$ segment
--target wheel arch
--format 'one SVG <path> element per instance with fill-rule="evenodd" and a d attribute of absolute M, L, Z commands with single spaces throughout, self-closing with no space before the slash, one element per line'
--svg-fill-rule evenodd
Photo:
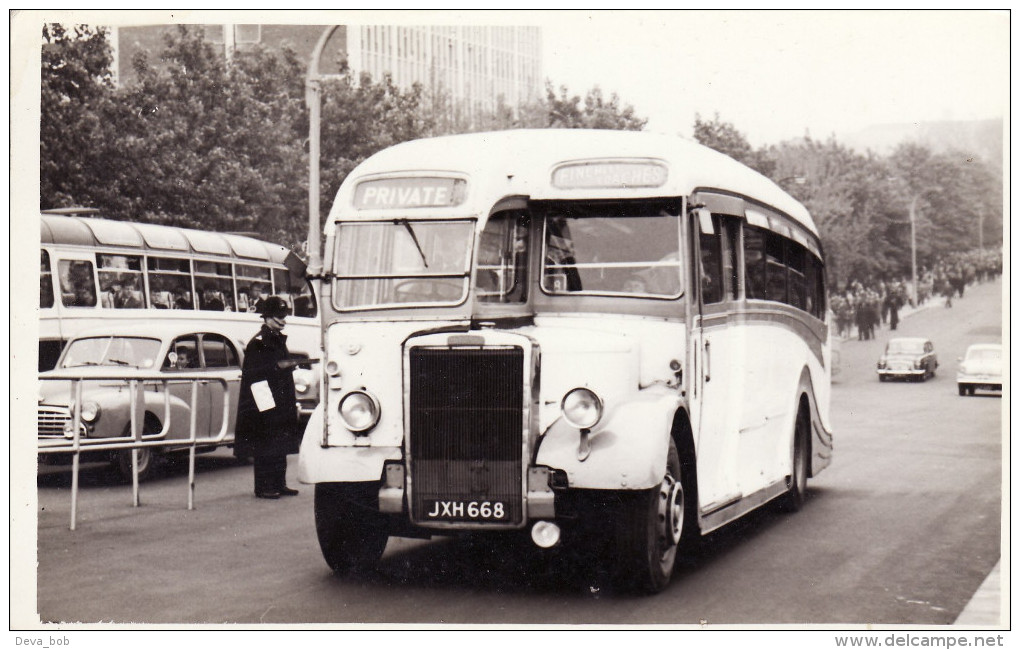
<path fill-rule="evenodd" d="M 797 419 L 803 409 L 807 409 L 809 421 L 808 450 L 810 461 L 808 465 L 808 477 L 812 478 L 831 462 L 833 447 L 832 434 L 826 431 L 820 414 L 811 374 L 809 368 L 805 365 L 801 372 L 796 393 L 796 408 L 793 414 L 793 425 L 790 429 L 792 435 L 796 428 Z"/>
<path fill-rule="evenodd" d="M 688 410 L 685 405 L 677 409 L 674 416 L 670 434 L 678 452 L 680 458 L 682 486 L 691 508 L 688 513 L 689 519 L 697 531 L 695 537 L 700 536 L 701 527 L 698 515 L 700 508 L 700 501 L 698 490 L 697 454 L 694 436 L 693 428 Z"/>

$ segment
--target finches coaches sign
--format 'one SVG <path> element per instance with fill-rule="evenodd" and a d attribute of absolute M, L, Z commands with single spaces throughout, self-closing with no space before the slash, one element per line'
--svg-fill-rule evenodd
<path fill-rule="evenodd" d="M 355 208 L 363 210 L 405 208 L 449 207 L 461 204 L 465 197 L 466 183 L 463 179 L 436 177 L 411 177 L 409 178 L 392 178 L 364 181 L 358 184 L 355 191 L 353 203 Z"/>
<path fill-rule="evenodd" d="M 666 166 L 657 162 L 645 161 L 593 161 L 589 162 L 565 164 L 556 168 L 552 176 L 552 186 L 562 189 L 598 189 L 658 187 L 666 183 L 668 172 Z"/>

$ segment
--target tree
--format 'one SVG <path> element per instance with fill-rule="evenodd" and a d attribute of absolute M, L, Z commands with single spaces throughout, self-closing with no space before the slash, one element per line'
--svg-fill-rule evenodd
<path fill-rule="evenodd" d="M 699 143 L 726 155 L 767 176 L 772 176 L 775 168 L 775 162 L 767 149 L 754 150 L 744 135 L 734 127 L 732 123 L 722 121 L 717 112 L 714 119 L 709 121 L 702 120 L 700 114 L 696 114 L 695 119 L 693 137 Z"/>
<path fill-rule="evenodd" d="M 41 58 L 40 149 L 41 208 L 69 207 L 90 202 L 90 188 L 103 184 L 104 161 L 108 158 L 108 146 L 114 138 L 116 128 L 111 100 L 113 87 L 110 71 L 112 52 L 104 29 L 78 25 L 70 30 L 59 24 L 50 24 L 43 27 L 43 45 Z"/>
<path fill-rule="evenodd" d="M 909 222 L 909 205 L 914 204 L 917 224 L 917 241 L 919 264 L 928 267 L 954 253 L 976 248 L 983 243 L 995 245 L 1001 242 L 1002 206 L 1002 182 L 996 171 L 981 160 L 953 150 L 935 155 L 927 146 L 905 142 L 897 148 L 890 157 L 890 167 L 898 182 L 900 211 Z"/>
<path fill-rule="evenodd" d="M 131 198 L 131 219 L 215 230 L 254 232 L 267 238 L 292 244 L 294 227 L 305 220 L 297 197 L 302 176 L 296 173 L 305 166 L 301 150 L 302 92 L 291 80 L 301 77 L 295 56 L 280 60 L 260 49 L 240 54 L 231 65 L 203 37 L 200 30 L 183 26 L 167 35 L 159 66 L 151 66 L 143 53 L 133 62 L 139 81 L 123 93 L 122 101 L 126 109 L 121 129 L 127 167 L 120 176 L 122 194 Z"/>
<path fill-rule="evenodd" d="M 566 86 L 560 86 L 558 96 L 552 84 L 547 82 L 546 87 L 546 106 L 547 122 L 544 126 L 552 128 L 581 128 L 596 129 L 641 130 L 647 123 L 647 119 L 636 117 L 634 108 L 630 105 L 622 106 L 618 94 L 612 93 L 607 101 L 598 85 L 589 90 L 585 97 L 583 108 L 581 104 L 581 99 L 579 95 L 570 96 Z"/>
<path fill-rule="evenodd" d="M 860 155 L 831 139 L 825 142 L 804 138 L 772 147 L 777 173 L 797 177 L 803 184 L 782 183 L 805 206 L 814 218 L 826 252 L 828 281 L 831 287 L 843 286 L 851 280 L 876 280 L 893 270 L 889 263 L 896 251 L 893 240 L 886 238 L 891 223 L 901 223 L 892 211 L 894 205 L 889 197 L 888 170 L 884 162 L 871 155 Z"/>
<path fill-rule="evenodd" d="M 417 84 L 407 91 L 399 89 L 388 74 L 376 83 L 367 72 L 356 76 L 343 61 L 340 75 L 323 83 L 322 91 L 321 146 L 321 182 L 322 211 L 328 212 L 341 183 L 358 164 L 371 155 L 385 148 L 401 142 L 430 135 L 434 132 L 435 124 L 423 87 Z"/>

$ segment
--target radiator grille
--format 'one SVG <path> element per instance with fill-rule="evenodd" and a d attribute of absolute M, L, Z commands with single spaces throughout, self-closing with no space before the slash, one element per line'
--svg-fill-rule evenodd
<path fill-rule="evenodd" d="M 68 408 L 40 406 L 38 410 L 38 437 L 43 438 L 65 438 L 64 429 L 65 424 L 72 419 Z"/>
<path fill-rule="evenodd" d="M 514 347 L 501 348 L 415 348 L 410 351 L 410 378 L 409 431 L 413 501 L 413 518 L 419 522 L 435 519 L 428 514 L 438 510 L 437 502 L 453 504 L 449 516 L 437 518 L 446 521 L 476 521 L 483 523 L 519 524 L 522 520 L 524 380 L 523 349 Z M 502 517 L 481 518 L 470 516 L 466 508 L 472 503 L 501 503 Z"/>

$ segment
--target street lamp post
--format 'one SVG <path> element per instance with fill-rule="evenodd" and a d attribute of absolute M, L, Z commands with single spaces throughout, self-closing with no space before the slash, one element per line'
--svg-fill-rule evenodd
<path fill-rule="evenodd" d="M 311 55 L 305 84 L 306 92 L 306 104 L 309 110 L 309 229 L 307 242 L 309 259 L 308 266 L 310 276 L 318 276 L 322 270 L 322 261 L 319 244 L 321 232 L 319 215 L 320 155 L 321 87 L 321 76 L 319 72 L 319 61 L 327 42 L 339 26 L 335 25 L 325 29 Z"/>
<path fill-rule="evenodd" d="M 916 205 L 921 195 L 917 193 L 911 201 L 909 215 L 911 230 L 911 256 L 912 278 L 912 295 L 914 307 L 918 306 L 918 287 L 917 266 L 916 243 Z"/>
<path fill-rule="evenodd" d="M 979 208 L 978 212 L 979 234 L 979 250 L 984 251 L 983 226 L 983 222 L 984 218 L 983 213 L 983 209 Z"/>

